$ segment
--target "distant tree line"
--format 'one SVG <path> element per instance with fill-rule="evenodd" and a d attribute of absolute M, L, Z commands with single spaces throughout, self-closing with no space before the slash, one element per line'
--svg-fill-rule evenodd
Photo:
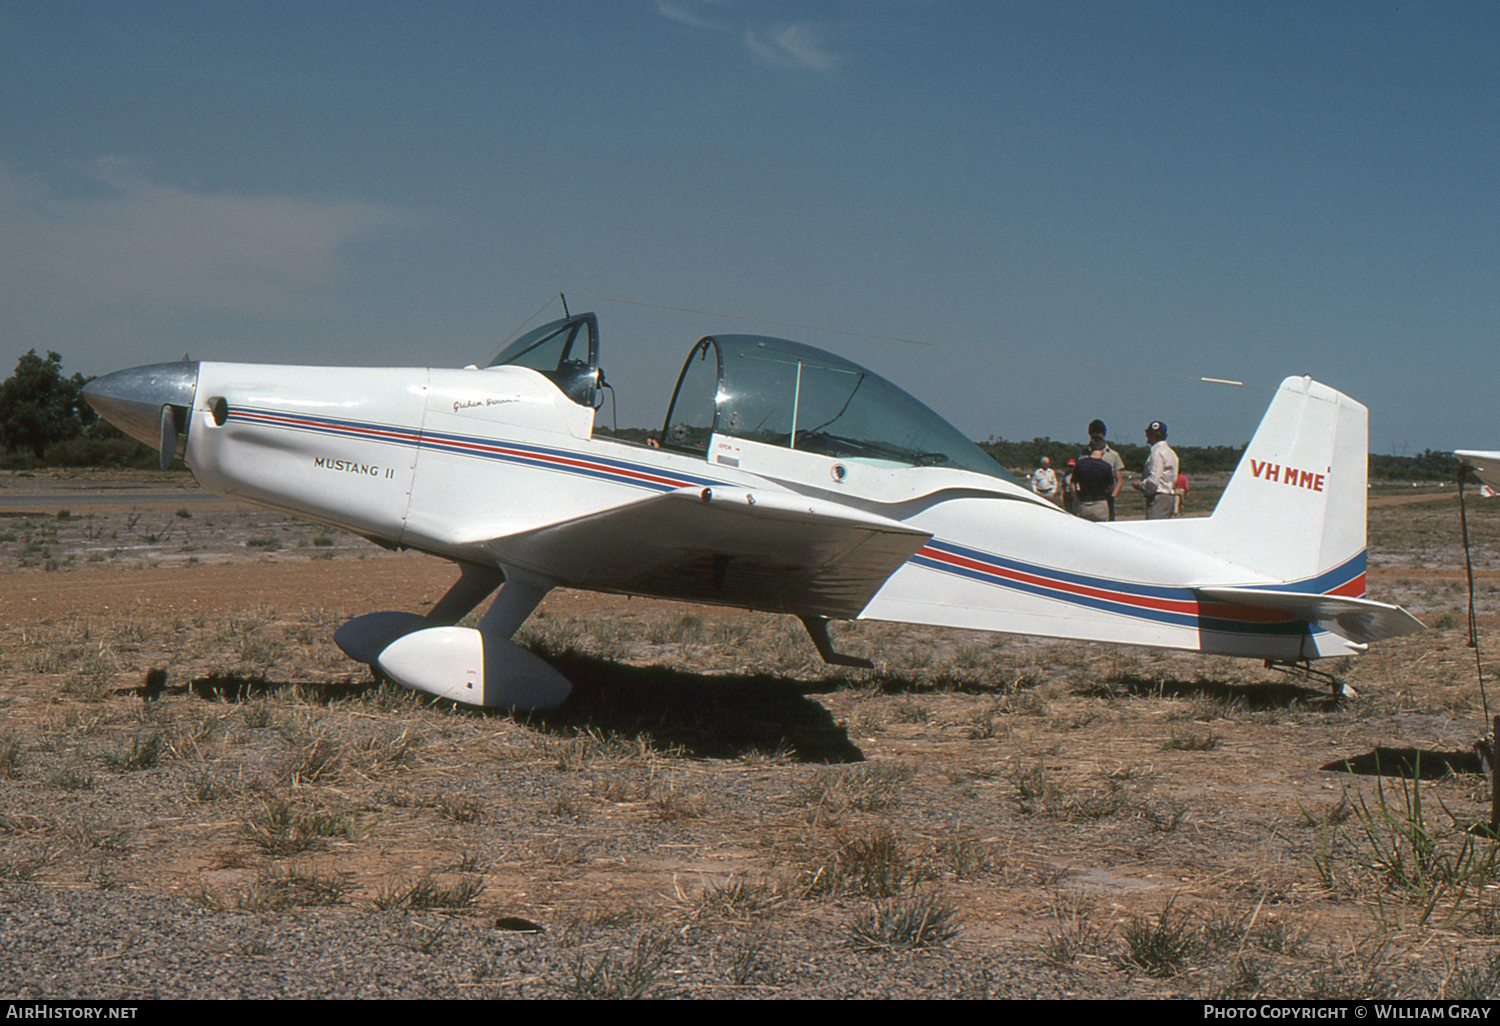
<path fill-rule="evenodd" d="M 1429 449 L 1417 456 L 1370 455 L 1369 476 L 1372 480 L 1431 481 L 1455 482 L 1457 477 L 1460 461 L 1450 452 L 1434 451 Z"/>
<path fill-rule="evenodd" d="M 60 354 L 49 351 L 44 359 L 33 349 L 21 357 L 12 376 L 0 384 L 0 441 L 6 453 L 0 464 L 11 470 L 43 465 L 84 467 L 88 466 L 155 467 L 157 460 L 151 449 L 129 438 L 100 418 L 82 398 L 82 389 L 91 379 L 77 373 L 64 377 Z"/>
<path fill-rule="evenodd" d="M 1425 450 L 1421 455 L 1405 456 L 1369 454 L 1368 475 L 1370 480 L 1451 482 L 1456 480 L 1459 463 L 1451 452 Z M 1077 456 L 1084 450 L 1084 443 L 1061 442 L 1043 436 L 1024 443 L 992 438 L 977 445 L 1006 469 L 1030 474 L 1045 455 L 1056 468 Z M 1247 445 L 1198 447 L 1173 444 L 1183 472 L 1191 476 L 1198 474 L 1230 473 L 1237 467 Z M 1127 470 L 1140 471 L 1144 466 L 1148 451 L 1146 446 L 1111 442 L 1111 446 L 1120 454 Z"/>
<path fill-rule="evenodd" d="M 82 398 L 82 389 L 92 378 L 77 373 L 64 377 L 60 354 L 50 351 L 43 358 L 33 349 L 21 357 L 12 376 L 0 384 L 0 442 L 6 451 L 0 465 L 12 469 L 43 465 L 152 468 L 158 464 L 153 449 L 129 438 L 100 418 Z M 1082 452 L 1085 443 L 1058 441 L 1045 436 L 1020 443 L 992 437 L 977 444 L 1003 467 L 1026 474 L 1036 467 L 1044 455 L 1059 467 Z M 1369 476 L 1374 480 L 1453 481 L 1459 464 L 1451 453 L 1427 450 L 1418 456 L 1370 455 Z M 1174 446 L 1185 474 L 1232 473 L 1243 454 L 1246 446 Z M 1146 446 L 1114 443 L 1128 470 L 1143 468 L 1147 454 Z M 641 443 L 656 432 L 641 428 L 597 429 L 597 435 Z"/>
<path fill-rule="evenodd" d="M 993 437 L 986 441 L 978 443 L 979 447 L 1008 470 L 1030 473 L 1045 455 L 1056 468 L 1086 452 L 1086 441 L 1068 442 L 1054 440 L 1048 437 L 1035 438 L 1028 442 L 1013 442 Z M 1245 450 L 1245 446 L 1221 446 L 1201 447 L 1172 444 L 1184 473 L 1190 474 L 1229 473 L 1235 469 Z M 1110 442 L 1111 447 L 1121 456 L 1127 470 L 1139 471 L 1143 469 L 1149 450 L 1145 445 Z"/>

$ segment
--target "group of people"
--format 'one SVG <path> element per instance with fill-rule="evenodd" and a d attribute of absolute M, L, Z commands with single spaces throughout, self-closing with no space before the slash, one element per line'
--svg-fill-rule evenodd
<path fill-rule="evenodd" d="M 1042 457 L 1040 465 L 1031 477 L 1031 487 L 1036 493 L 1062 505 L 1080 518 L 1096 522 L 1114 521 L 1116 517 L 1116 502 L 1125 482 L 1123 459 L 1106 443 L 1107 426 L 1097 418 L 1088 425 L 1089 443 L 1086 453 L 1070 461 L 1060 482 L 1048 458 Z M 1177 515 L 1188 484 L 1181 473 L 1177 456 L 1167 443 L 1167 424 L 1158 420 L 1146 425 L 1145 434 L 1150 450 L 1142 477 L 1131 485 L 1145 497 L 1147 519 L 1162 519 Z"/>

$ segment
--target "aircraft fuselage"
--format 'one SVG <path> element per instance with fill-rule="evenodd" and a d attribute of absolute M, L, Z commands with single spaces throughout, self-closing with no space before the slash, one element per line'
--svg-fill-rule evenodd
<path fill-rule="evenodd" d="M 224 495 L 460 562 L 518 569 L 560 585 L 747 606 L 797 614 L 871 618 L 1295 659 L 1318 651 L 1304 623 L 1258 610 L 1201 602 L 1191 589 L 1196 582 L 1254 586 L 1272 579 L 1158 537 L 1144 537 L 1122 525 L 1088 524 L 1009 482 L 946 467 L 894 468 L 716 436 L 708 458 L 591 437 L 593 410 L 571 403 L 540 373 L 516 366 L 476 370 L 307 368 L 201 363 L 184 458 L 203 487 Z M 608 546 L 528 543 L 529 533 L 629 506 L 648 496 L 705 491 L 751 504 L 778 503 L 852 511 L 929 535 L 868 601 L 817 604 L 769 579 L 733 588 L 735 574 L 771 573 L 743 557 L 715 570 L 711 551 L 696 564 L 669 574 L 636 572 L 633 548 L 671 544 L 669 524 L 646 521 Z M 1363 592 L 1363 554 L 1317 585 L 1320 591 Z"/>

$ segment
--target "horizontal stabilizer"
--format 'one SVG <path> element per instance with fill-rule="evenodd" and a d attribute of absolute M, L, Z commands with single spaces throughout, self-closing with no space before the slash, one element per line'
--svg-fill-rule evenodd
<path fill-rule="evenodd" d="M 1280 611 L 1314 624 L 1355 643 L 1362 644 L 1401 636 L 1426 629 L 1422 623 L 1401 607 L 1362 598 L 1246 588 L 1198 588 L 1194 591 L 1202 598 L 1214 601 Z"/>

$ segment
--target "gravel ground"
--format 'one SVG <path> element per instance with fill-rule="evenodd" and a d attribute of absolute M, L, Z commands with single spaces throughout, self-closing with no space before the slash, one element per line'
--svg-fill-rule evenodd
<path fill-rule="evenodd" d="M 276 915 L 215 912 L 167 898 L 131 892 L 73 891 L 12 884 L 0 889 L 5 951 L 0 957 L 0 992 L 13 999 L 336 998 L 774 997 L 787 998 L 1057 998 L 1073 996 L 1077 980 L 1039 965 L 1034 955 L 948 950 L 911 953 L 856 953 L 817 923 L 796 924 L 769 937 L 748 925 L 749 939 L 691 925 L 666 934 L 597 927 L 590 938 L 562 943 L 545 933 L 523 934 L 496 928 L 492 921 L 343 911 Z M 1123 977 L 1113 996 L 1128 994 Z"/>

